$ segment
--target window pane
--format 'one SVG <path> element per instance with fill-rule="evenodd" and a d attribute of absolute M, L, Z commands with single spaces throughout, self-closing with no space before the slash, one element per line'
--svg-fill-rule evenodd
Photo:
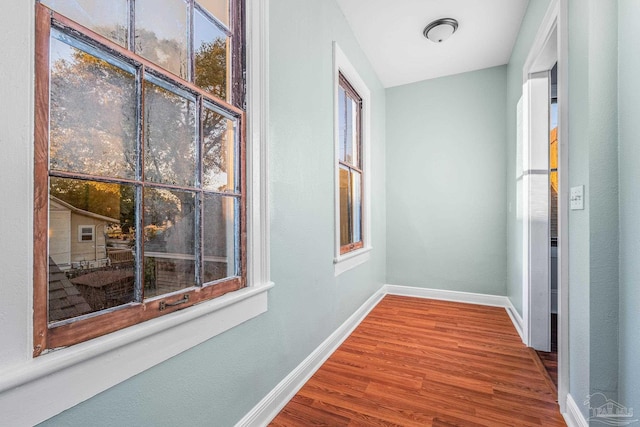
<path fill-rule="evenodd" d="M 346 139 L 346 162 L 356 167 L 360 168 L 359 149 L 359 130 L 358 126 L 359 114 L 359 106 L 357 102 L 349 96 L 347 96 L 347 104 L 346 106 L 347 114 L 346 118 L 347 122 L 346 126 L 347 130 Z"/>
<path fill-rule="evenodd" d="M 344 162 L 355 165 L 353 157 L 353 144 L 355 137 L 355 131 L 354 120 L 356 112 L 354 110 L 354 104 L 351 98 L 347 94 L 345 97 L 345 109 L 344 122 L 343 126 L 345 130 L 344 142 L 345 146 L 344 148 L 345 156 Z"/>
<path fill-rule="evenodd" d="M 202 7 L 228 27 L 229 27 L 229 0 L 201 0 L 197 2 Z"/>
<path fill-rule="evenodd" d="M 237 198 L 233 197 L 206 194 L 204 200 L 204 240 L 203 245 L 204 267 L 204 283 L 239 275 L 237 260 L 237 244 L 235 231 L 239 225 L 237 212 L 239 208 Z"/>
<path fill-rule="evenodd" d="M 144 145 L 145 153 L 144 162 L 145 180 L 174 185 L 191 186 L 195 185 L 196 167 L 195 101 L 175 92 L 166 89 L 149 81 L 145 81 L 145 121 Z"/>
<path fill-rule="evenodd" d="M 90 29 L 124 47 L 128 46 L 128 32 L 129 12 L 127 0 L 112 0 L 108 1 L 100 0 L 40 0 L 43 4 L 72 20 Z"/>
<path fill-rule="evenodd" d="M 136 157 L 135 151 L 136 125 L 135 76 L 128 71 L 113 64 L 118 62 L 109 57 L 109 62 L 52 37 L 50 50 L 51 58 L 50 74 L 51 84 L 50 119 L 50 169 L 95 175 L 128 178 L 134 178 Z"/>
<path fill-rule="evenodd" d="M 195 286 L 195 242 L 194 238 L 195 222 L 195 193 L 160 189 L 145 188 L 144 195 L 144 295 L 148 298 Z"/>
<path fill-rule="evenodd" d="M 203 189 L 222 192 L 227 191 L 233 192 L 237 190 L 234 179 L 236 170 L 235 142 L 234 121 L 229 119 L 210 109 L 205 107 L 203 110 L 203 138 L 204 142 L 203 147 Z"/>
<path fill-rule="evenodd" d="M 91 241 L 94 239 L 93 232 L 93 227 L 91 226 L 80 226 L 79 229 L 79 237 L 78 237 L 80 241 Z"/>
<path fill-rule="evenodd" d="M 220 99 L 227 100 L 230 93 L 228 86 L 230 79 L 229 40 L 227 36 L 219 27 L 209 20 L 206 16 L 196 9 L 194 15 L 194 44 L 195 66 L 195 84 L 201 88 L 209 92 Z"/>
<path fill-rule="evenodd" d="M 352 213 L 352 243 L 362 241 L 362 178 L 361 174 L 355 171 L 351 171 L 351 181 L 352 195 L 351 199 Z"/>
<path fill-rule="evenodd" d="M 339 135 L 338 139 L 339 149 L 339 160 L 344 162 L 346 159 L 346 153 L 345 149 L 346 145 L 346 94 L 344 88 L 341 86 L 339 86 L 338 91 L 338 127 Z"/>
<path fill-rule="evenodd" d="M 135 0 L 136 27 L 135 32 L 135 49 L 136 53 L 188 81 L 187 54 L 187 14 L 187 4 L 182 0 Z"/>
<path fill-rule="evenodd" d="M 343 246 L 352 242 L 351 235 L 351 182 L 349 170 L 341 166 L 339 170 L 339 177 L 340 223 L 340 245 Z"/>
<path fill-rule="evenodd" d="M 52 322 L 71 318 L 132 302 L 134 298 L 135 265 L 133 232 L 135 197 L 134 186 L 51 177 L 50 182 L 49 221 L 49 321 Z"/>

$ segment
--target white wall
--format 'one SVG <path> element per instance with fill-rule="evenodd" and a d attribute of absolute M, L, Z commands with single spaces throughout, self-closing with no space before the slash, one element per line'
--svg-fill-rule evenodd
<path fill-rule="evenodd" d="M 0 158 L 0 203 L 3 220 L 0 224 L 0 319 L 3 343 L 0 347 L 0 370 L 18 365 L 29 356 L 32 331 L 32 313 L 25 309 L 32 299 L 32 268 L 33 144 L 33 97 L 34 7 L 32 2 L 9 2 L 0 16 L 0 25 L 3 29 L 3 40 L 6 45 L 0 65 L 0 142 L 3 152 Z"/>

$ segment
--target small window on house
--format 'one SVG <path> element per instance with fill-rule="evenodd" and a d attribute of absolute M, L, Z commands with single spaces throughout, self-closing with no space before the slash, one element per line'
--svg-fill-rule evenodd
<path fill-rule="evenodd" d="M 246 207 L 244 122 L 244 24 L 242 0 L 111 0 L 42 0 L 37 4 L 36 85 L 36 137 L 34 305 L 34 355 L 46 349 L 74 344 L 246 287 Z M 69 230 L 51 219 L 64 211 L 78 227 L 78 243 L 96 241 L 92 248 L 70 241 Z M 62 255 L 48 251 L 53 242 L 66 249 Z M 89 217 L 93 225 L 81 225 Z"/>
<path fill-rule="evenodd" d="M 339 195 L 340 253 L 343 254 L 364 247 L 362 232 L 363 204 L 362 192 L 363 184 L 362 149 L 362 99 L 341 72 L 339 76 L 338 101 L 338 135 L 339 157 L 338 161 L 339 173 Z"/>
<path fill-rule="evenodd" d="M 94 241 L 94 228 L 95 227 L 91 226 L 82 225 L 78 227 L 78 241 L 81 242 L 90 242 Z"/>

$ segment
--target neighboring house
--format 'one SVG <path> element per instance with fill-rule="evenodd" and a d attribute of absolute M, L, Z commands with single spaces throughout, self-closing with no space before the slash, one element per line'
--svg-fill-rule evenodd
<path fill-rule="evenodd" d="M 50 255 L 54 262 L 62 269 L 66 269 L 76 266 L 100 267 L 106 265 L 108 261 L 106 246 L 106 228 L 111 224 L 119 224 L 119 220 L 80 209 L 55 197 L 50 196 L 50 217 L 49 221 L 50 245 Z"/>
<path fill-rule="evenodd" d="M 556 127 L 550 131 L 550 147 L 549 152 L 550 164 L 549 166 L 551 171 L 550 176 L 550 233 L 552 242 L 552 246 L 557 246 L 558 228 L 558 171 L 557 173 L 558 165 L 558 128 Z"/>

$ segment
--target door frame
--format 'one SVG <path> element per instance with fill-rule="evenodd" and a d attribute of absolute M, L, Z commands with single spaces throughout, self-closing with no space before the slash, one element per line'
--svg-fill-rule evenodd
<path fill-rule="evenodd" d="M 569 382 L 569 337 L 568 318 L 569 298 L 568 289 L 569 267 L 568 263 L 569 239 L 568 224 L 569 196 L 568 105 L 568 0 L 551 0 L 523 67 L 523 91 L 525 112 L 530 112 L 531 90 L 540 90 L 531 86 L 532 78 L 542 72 L 548 72 L 557 61 L 558 67 L 557 93 L 558 97 L 558 176 L 559 183 L 558 206 L 558 342 L 558 400 L 561 412 L 565 413 Z M 536 218 L 529 215 L 536 200 L 536 194 L 529 193 L 528 203 L 524 204 L 523 249 L 523 322 L 525 344 L 530 345 L 535 338 L 545 334 L 539 330 L 549 327 L 539 320 L 541 316 L 548 319 L 550 310 L 544 303 L 542 308 L 535 303 L 550 297 L 550 277 L 547 273 L 547 280 L 534 280 L 536 273 L 536 264 L 532 267 L 531 262 L 540 263 L 540 253 L 548 253 L 549 239 L 544 242 L 544 249 L 539 238 L 529 239 L 530 232 L 541 233 L 535 222 Z M 523 155 L 533 140 L 525 123 Z M 524 171 L 532 170 L 531 166 L 523 162 Z M 544 149 L 548 150 L 548 139 Z M 528 114 L 524 114 L 526 122 Z M 525 193 L 530 190 L 525 187 Z"/>

